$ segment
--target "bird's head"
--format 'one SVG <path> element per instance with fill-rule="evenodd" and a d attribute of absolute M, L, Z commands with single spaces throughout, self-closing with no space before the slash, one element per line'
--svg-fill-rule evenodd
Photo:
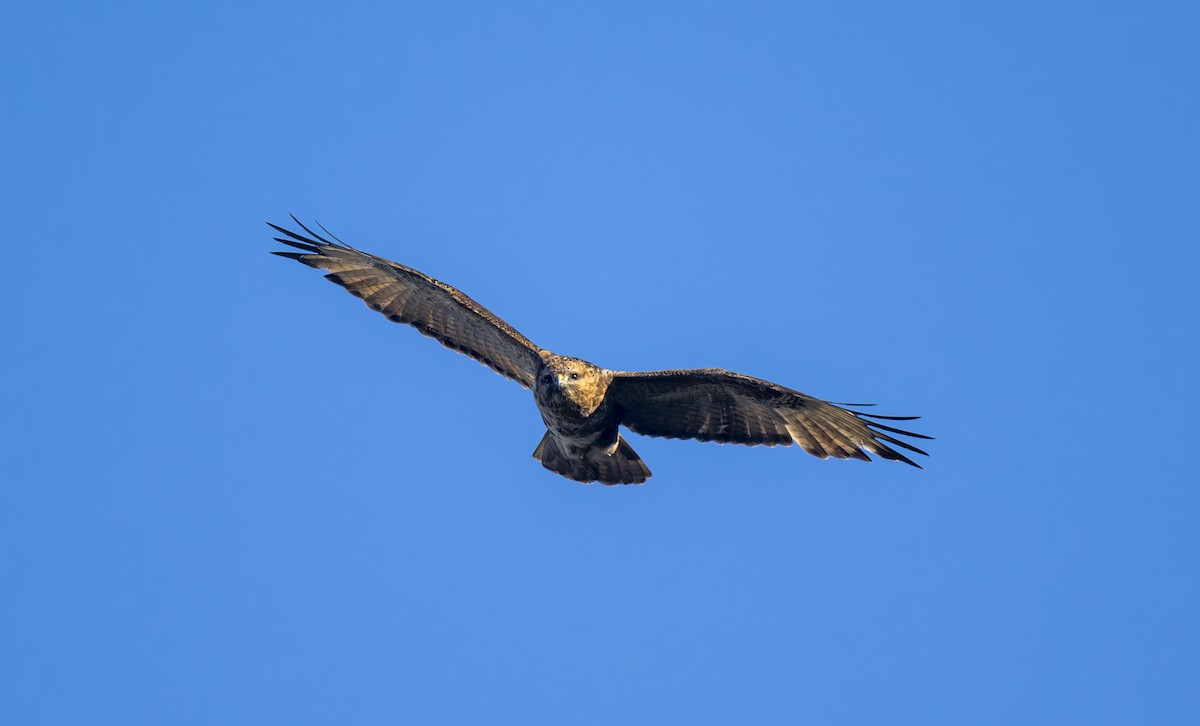
<path fill-rule="evenodd" d="M 548 356 L 540 370 L 537 384 L 538 388 L 556 390 L 576 405 L 584 415 L 588 415 L 598 407 L 607 388 L 606 370 L 581 359 L 564 356 Z"/>
<path fill-rule="evenodd" d="M 596 380 L 601 369 L 594 365 L 580 359 L 563 356 L 555 356 L 546 360 L 540 374 L 542 385 L 555 385 L 561 388 L 578 388 Z"/>

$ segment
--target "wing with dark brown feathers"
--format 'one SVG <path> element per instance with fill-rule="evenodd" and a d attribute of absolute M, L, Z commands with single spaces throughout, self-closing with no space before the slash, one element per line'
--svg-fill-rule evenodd
<path fill-rule="evenodd" d="M 528 388 L 532 387 L 538 362 L 538 347 L 502 320 L 459 290 L 415 270 L 379 257 L 353 249 L 339 240 L 331 241 L 315 233 L 293 217 L 309 237 L 267 223 L 283 235 L 275 240 L 303 251 L 273 253 L 328 272 L 325 277 L 341 286 L 392 321 L 411 325 L 420 332 L 437 340 L 447 347 L 464 353 Z"/>
<path fill-rule="evenodd" d="M 878 423 L 874 420 L 911 420 L 918 417 L 879 416 L 856 412 L 769 382 L 719 369 L 616 372 L 607 393 L 618 406 L 622 424 L 642 435 L 753 445 L 800 445 L 805 451 L 821 458 L 853 458 L 870 461 L 866 452 L 921 468 L 915 462 L 888 444 L 927 456 L 925 452 L 890 434 L 925 439 L 932 438 Z"/>

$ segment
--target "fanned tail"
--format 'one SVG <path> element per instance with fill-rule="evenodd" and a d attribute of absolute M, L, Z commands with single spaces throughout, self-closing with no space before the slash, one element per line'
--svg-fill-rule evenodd
<path fill-rule="evenodd" d="M 651 472 L 631 446 L 623 438 L 618 437 L 617 448 L 611 455 L 599 448 L 589 449 L 583 457 L 568 456 L 548 430 L 533 453 L 533 457 L 549 470 L 576 481 L 587 483 L 598 481 L 606 485 L 643 483 L 651 476 Z"/>

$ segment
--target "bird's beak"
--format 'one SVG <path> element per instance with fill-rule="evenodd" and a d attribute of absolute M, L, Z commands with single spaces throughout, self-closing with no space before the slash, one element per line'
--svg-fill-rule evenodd
<path fill-rule="evenodd" d="M 561 386 L 565 384 L 565 375 L 561 373 L 557 374 L 556 373 L 558 384 Z"/>

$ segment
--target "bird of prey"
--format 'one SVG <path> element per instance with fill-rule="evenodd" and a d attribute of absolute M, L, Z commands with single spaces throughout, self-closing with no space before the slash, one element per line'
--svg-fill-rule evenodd
<path fill-rule="evenodd" d="M 867 404 L 834 404 L 767 381 L 720 369 L 705 369 L 628 372 L 609 370 L 578 358 L 554 354 L 538 346 L 461 291 L 416 270 L 348 246 L 322 227 L 329 240 L 292 218 L 308 236 L 268 223 L 283 236 L 274 239 L 297 250 L 273 253 L 327 272 L 326 278 L 339 285 L 393 322 L 403 323 L 530 389 L 547 430 L 532 455 L 546 468 L 569 479 L 585 483 L 598 481 L 607 485 L 641 483 L 651 476 L 650 470 L 618 430 L 622 426 L 641 435 L 750 445 L 789 446 L 794 443 L 815 457 L 871 460 L 866 452 L 921 468 L 893 446 L 927 456 L 926 452 L 895 437 L 932 438 L 879 423 L 919 418 L 867 414 L 842 407 Z"/>

